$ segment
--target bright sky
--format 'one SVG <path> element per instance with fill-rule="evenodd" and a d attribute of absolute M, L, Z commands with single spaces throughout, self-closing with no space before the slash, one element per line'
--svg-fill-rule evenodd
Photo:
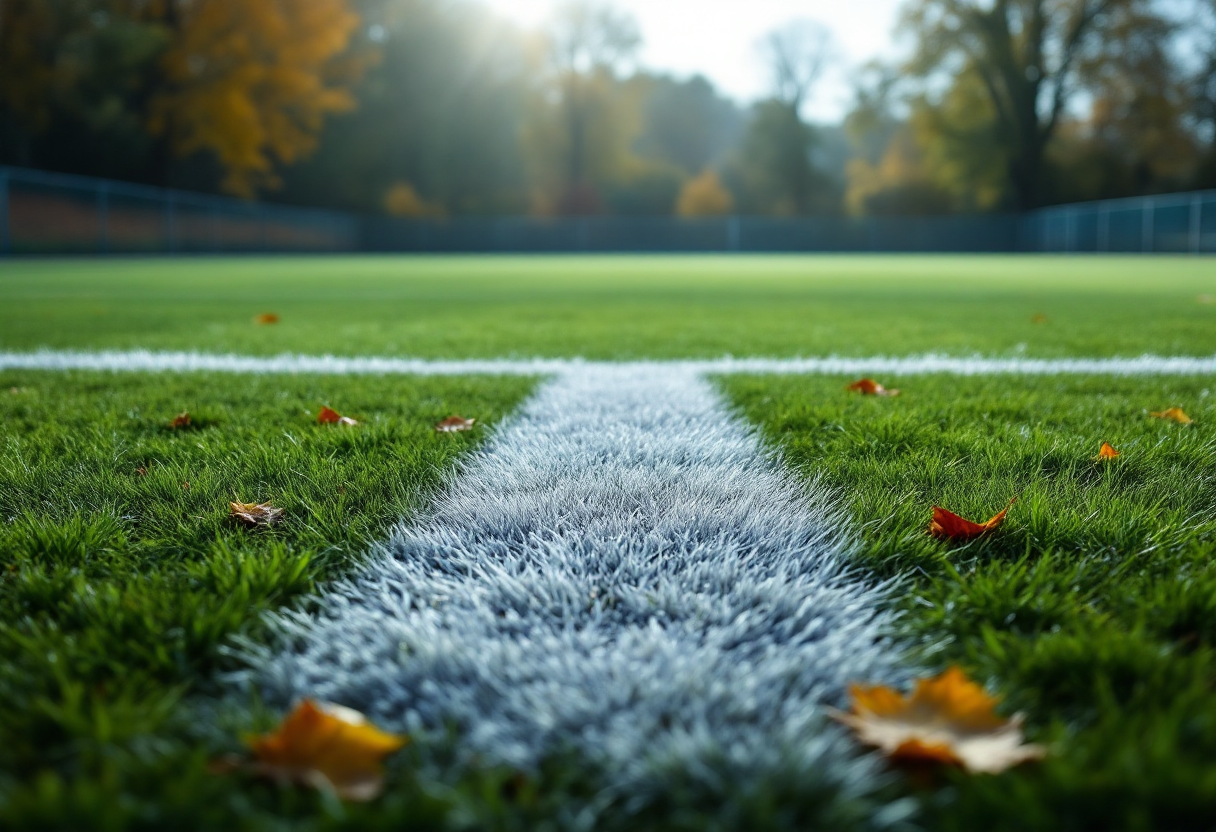
<path fill-rule="evenodd" d="M 646 67 L 686 75 L 698 72 L 710 78 L 724 93 L 746 102 L 765 95 L 768 79 L 764 65 L 757 54 L 756 43 L 768 31 L 795 18 L 816 19 L 832 30 L 843 65 L 822 82 L 807 112 L 812 118 L 837 120 L 845 113 L 851 92 L 846 70 L 871 58 L 895 55 L 894 31 L 901 0 L 616 0 L 617 6 L 632 13 L 639 20 L 645 41 L 642 60 Z M 485 0 L 499 12 L 527 26 L 542 26 L 558 0 Z"/>

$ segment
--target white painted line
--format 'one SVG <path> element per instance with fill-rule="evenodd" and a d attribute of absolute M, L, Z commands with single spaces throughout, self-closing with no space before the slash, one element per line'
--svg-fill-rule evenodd
<path fill-rule="evenodd" d="M 551 380 L 462 467 L 431 511 L 398 531 L 360 575 L 318 598 L 312 613 L 277 617 L 278 645 L 249 649 L 252 667 L 241 679 L 280 707 L 307 695 L 358 708 L 387 726 L 427 739 L 456 726 L 461 748 L 479 759 L 528 768 L 552 752 L 571 752 L 619 793 L 640 799 L 681 782 L 736 794 L 779 780 L 815 793 L 867 794 L 882 780 L 879 768 L 824 718 L 823 705 L 841 705 L 850 681 L 905 682 L 900 651 L 888 641 L 887 591 L 846 567 L 853 547 L 830 495 L 784 468 L 750 428 L 732 418 L 707 381 L 686 366 L 586 366 Z"/>
<path fill-rule="evenodd" d="M 644 367 L 658 364 L 683 371 L 707 374 L 820 374 L 854 376 L 871 374 L 900 375 L 944 374 L 965 375 L 1111 375 L 1132 376 L 1216 374 L 1216 356 L 1204 357 L 1147 355 L 1125 358 L 1075 358 L 1051 359 L 944 356 L 932 354 L 899 357 L 745 358 L 724 357 L 719 359 L 627 362 L 594 362 L 581 359 L 485 359 L 433 360 L 410 358 L 283 355 L 263 357 L 180 352 L 139 351 L 68 351 L 0 352 L 0 369 L 73 370 L 256 373 L 295 373 L 349 375 L 552 375 L 603 367 Z"/>

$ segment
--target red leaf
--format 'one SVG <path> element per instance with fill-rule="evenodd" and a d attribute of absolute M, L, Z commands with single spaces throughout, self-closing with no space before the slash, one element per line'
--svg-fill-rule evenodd
<path fill-rule="evenodd" d="M 435 430 L 438 432 L 452 433 L 472 430 L 476 421 L 475 419 L 465 419 L 458 415 L 453 415 L 444 420 L 436 425 Z"/>
<path fill-rule="evenodd" d="M 933 510 L 933 517 L 928 530 L 932 536 L 955 541 L 969 540 L 984 535 L 998 528 L 1003 522 L 1009 509 L 1017 499 L 1015 497 L 1006 508 L 986 522 L 982 524 L 975 523 L 959 516 L 943 508 L 935 506 Z"/>
<path fill-rule="evenodd" d="M 868 378 L 863 378 L 847 386 L 847 390 L 855 392 L 859 392 L 865 395 L 872 395 L 890 397 L 894 397 L 900 395 L 900 391 L 896 389 L 889 390 L 873 380 Z"/>

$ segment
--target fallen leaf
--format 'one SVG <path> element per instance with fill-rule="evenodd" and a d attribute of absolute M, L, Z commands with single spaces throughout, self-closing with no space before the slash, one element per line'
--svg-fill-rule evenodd
<path fill-rule="evenodd" d="M 263 526 L 269 526 L 279 522 L 283 519 L 284 509 L 273 507 L 270 503 L 258 504 L 247 504 L 236 502 L 230 502 L 231 517 L 250 527 Z"/>
<path fill-rule="evenodd" d="M 327 406 L 323 406 L 318 415 L 317 422 L 323 424 L 340 424 L 348 426 L 354 426 L 360 424 L 352 418 L 341 415 L 336 411 Z"/>
<path fill-rule="evenodd" d="M 187 480 L 182 483 L 182 489 L 186 491 L 190 491 L 190 484 Z"/>
<path fill-rule="evenodd" d="M 172 429 L 182 429 L 190 426 L 192 421 L 189 413 L 184 411 L 180 413 L 170 422 L 169 427 Z"/>
<path fill-rule="evenodd" d="M 1112 446 L 1108 442 L 1103 442 L 1098 455 L 1098 459 L 1111 459 L 1119 457 L 1120 453 Z"/>
<path fill-rule="evenodd" d="M 963 518 L 943 508 L 935 506 L 933 510 L 933 517 L 928 530 L 930 535 L 951 540 L 969 540 L 983 535 L 999 527 L 1003 522 L 1009 509 L 1017 499 L 1013 498 L 1005 509 L 983 524 L 978 524 Z"/>
<path fill-rule="evenodd" d="M 272 325 L 280 322 L 280 317 L 274 313 L 263 313 L 258 315 L 254 318 L 254 322 L 259 325 Z"/>
<path fill-rule="evenodd" d="M 20 388 L 14 386 L 10 388 L 9 392 L 13 395 L 18 395 L 22 392 Z"/>
<path fill-rule="evenodd" d="M 475 419 L 465 419 L 458 415 L 453 415 L 439 423 L 435 427 L 436 432 L 450 433 L 468 431 L 472 429 L 476 421 Z"/>
<path fill-rule="evenodd" d="M 146 468 L 140 465 L 135 471 L 136 475 L 140 477 L 145 477 L 148 473 Z"/>
<path fill-rule="evenodd" d="M 1193 420 L 1180 408 L 1174 407 L 1160 412 L 1151 412 L 1149 416 L 1162 419 L 1169 420 L 1186 425 L 1193 424 Z"/>
<path fill-rule="evenodd" d="M 1036 313 L 1032 318 L 1032 323 L 1039 324 L 1046 323 L 1048 319 L 1046 315 L 1042 313 Z"/>
<path fill-rule="evenodd" d="M 374 726 L 359 712 L 340 706 L 304 700 L 284 719 L 275 732 L 253 738 L 248 742 L 256 760 L 253 771 L 276 780 L 330 789 L 341 798 L 356 801 L 371 800 L 379 794 L 383 785 L 382 760 L 406 745 L 409 738 L 384 732 Z"/>
<path fill-rule="evenodd" d="M 1000 698 L 992 697 L 955 667 L 934 678 L 919 680 L 912 696 L 906 697 L 889 687 L 852 685 L 852 713 L 834 712 L 833 717 L 855 730 L 860 741 L 877 747 L 891 759 L 909 762 L 934 762 L 961 766 L 969 772 L 998 773 L 1021 763 L 1042 758 L 1047 752 L 1043 746 L 1024 743 L 1021 715 L 1006 719 L 994 713 Z"/>
<path fill-rule="evenodd" d="M 900 395 L 900 391 L 896 389 L 889 390 L 873 380 L 868 378 L 863 378 L 847 386 L 847 390 L 861 393 L 864 395 L 871 395 L 893 397 Z"/>
<path fill-rule="evenodd" d="M 1208 294 L 1202 294 L 1197 297 L 1197 302 L 1200 304 L 1212 304 L 1214 300 L 1213 296 Z"/>

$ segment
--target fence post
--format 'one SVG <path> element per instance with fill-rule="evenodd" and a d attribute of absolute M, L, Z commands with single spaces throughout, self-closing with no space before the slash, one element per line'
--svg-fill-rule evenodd
<path fill-rule="evenodd" d="M 1201 225 L 1202 207 L 1202 194 L 1196 193 L 1191 198 L 1189 246 L 1191 254 L 1200 254 Z"/>
<path fill-rule="evenodd" d="M 0 171 L 0 255 L 8 254 L 11 248 L 9 228 L 9 176 L 7 172 Z"/>
<path fill-rule="evenodd" d="M 174 253 L 176 249 L 175 206 L 172 192 L 165 192 L 162 209 L 164 228 L 165 242 L 164 249 L 170 253 Z"/>
<path fill-rule="evenodd" d="M 98 184 L 96 193 L 98 217 L 98 248 L 100 253 L 109 253 L 109 196 L 107 183 Z"/>
<path fill-rule="evenodd" d="M 740 250 L 741 228 L 740 218 L 736 215 L 731 215 L 727 220 L 727 247 L 730 252 L 737 252 Z"/>
<path fill-rule="evenodd" d="M 1142 210 L 1142 252 L 1147 253 L 1153 252 L 1154 248 L 1153 236 L 1155 232 L 1154 225 L 1154 200 L 1150 197 L 1146 197 L 1144 203 Z"/>
<path fill-rule="evenodd" d="M 1065 220 L 1065 253 L 1072 253 L 1075 251 L 1076 239 L 1076 216 L 1077 210 L 1075 206 L 1066 209 Z"/>

